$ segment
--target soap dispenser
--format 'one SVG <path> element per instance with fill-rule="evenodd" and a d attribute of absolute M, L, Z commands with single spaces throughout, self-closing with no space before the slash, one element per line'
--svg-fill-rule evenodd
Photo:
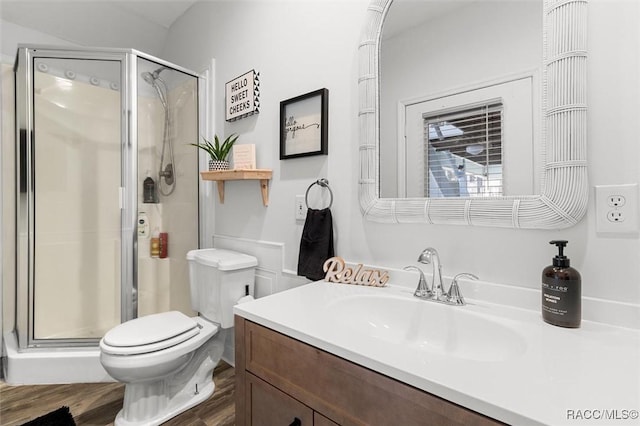
<path fill-rule="evenodd" d="M 143 203 L 158 203 L 156 188 L 155 182 L 151 176 L 149 171 L 147 171 L 146 176 L 143 182 Z"/>
<path fill-rule="evenodd" d="M 550 324 L 563 327 L 574 328 L 580 327 L 581 317 L 581 277 L 578 271 L 570 266 L 570 259 L 564 255 L 563 251 L 569 241 L 563 240 L 554 240 L 549 242 L 558 247 L 558 254 L 553 259 L 553 264 L 544 269 L 542 275 L 542 316 L 544 321 Z"/>

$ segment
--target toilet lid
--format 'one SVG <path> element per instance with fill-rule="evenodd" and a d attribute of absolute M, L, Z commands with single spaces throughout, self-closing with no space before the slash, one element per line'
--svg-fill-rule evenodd
<path fill-rule="evenodd" d="M 196 321 L 177 311 L 172 311 L 163 313 L 154 314 L 131 320 L 117 326 L 106 333 L 102 340 L 103 346 L 109 346 L 109 353 L 126 354 L 140 354 L 164 349 L 178 344 L 191 338 L 199 333 L 199 328 Z"/>
<path fill-rule="evenodd" d="M 215 268 L 221 271 L 231 271 L 249 268 L 257 266 L 258 262 L 256 257 L 242 253 L 237 252 L 230 250 L 211 248 L 213 249 L 200 249 L 192 250 L 187 253 L 187 260 L 192 261 Z"/>

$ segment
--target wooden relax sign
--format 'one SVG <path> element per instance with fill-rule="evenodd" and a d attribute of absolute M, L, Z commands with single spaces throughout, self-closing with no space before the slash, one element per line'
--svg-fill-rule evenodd
<path fill-rule="evenodd" d="M 381 287 L 385 286 L 389 279 L 388 272 L 374 269 L 364 269 L 363 264 L 359 264 L 354 268 L 347 267 L 344 260 L 340 257 L 335 256 L 326 260 L 323 266 L 323 270 L 326 274 L 325 281 L 329 282 L 361 285 Z"/>

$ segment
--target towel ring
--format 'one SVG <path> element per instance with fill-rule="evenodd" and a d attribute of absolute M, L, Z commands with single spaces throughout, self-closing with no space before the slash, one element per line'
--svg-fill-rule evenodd
<path fill-rule="evenodd" d="M 307 189 L 305 195 L 305 203 L 307 208 L 309 208 L 308 195 L 310 190 L 314 185 L 318 185 L 320 186 L 328 189 L 330 196 L 330 200 L 328 208 L 331 208 L 333 201 L 333 194 L 328 181 L 326 178 L 322 178 L 312 183 Z"/>

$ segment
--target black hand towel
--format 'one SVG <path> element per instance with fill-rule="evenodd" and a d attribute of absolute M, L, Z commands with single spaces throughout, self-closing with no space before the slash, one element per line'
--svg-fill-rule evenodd
<path fill-rule="evenodd" d="M 329 207 L 321 210 L 312 209 L 308 209 L 302 235 L 300 246 L 298 266 L 298 275 L 304 276 L 313 281 L 324 279 L 323 265 L 326 260 L 334 255 L 332 216 Z"/>

